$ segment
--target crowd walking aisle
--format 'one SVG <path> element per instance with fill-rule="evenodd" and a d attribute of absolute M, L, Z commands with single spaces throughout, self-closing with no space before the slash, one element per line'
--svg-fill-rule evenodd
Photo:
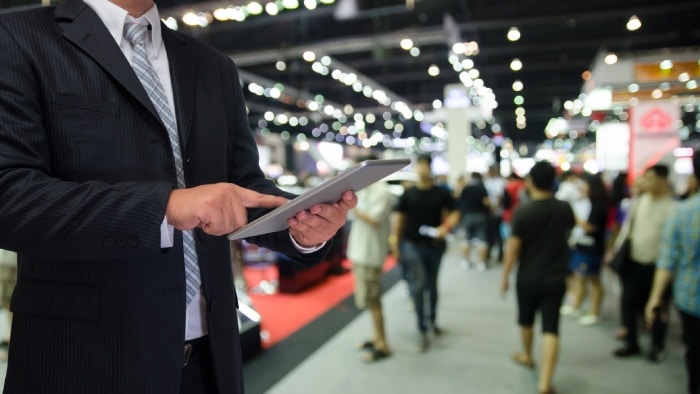
<path fill-rule="evenodd" d="M 440 298 L 437 323 L 446 331 L 440 338 L 431 337 L 430 347 L 426 353 L 418 353 L 414 313 L 408 309 L 405 283 L 400 282 L 386 292 L 383 298 L 387 337 L 393 352 L 392 357 L 369 364 L 364 363 L 355 348 L 358 342 L 364 340 L 371 325 L 369 313 L 362 313 L 268 391 L 272 394 L 413 394 L 465 394 L 474 393 L 497 394 L 532 394 L 537 392 L 537 373 L 514 363 L 509 356 L 520 347 L 516 317 L 514 290 L 504 300 L 499 296 L 500 266 L 482 272 L 475 270 L 467 271 L 460 267 L 460 253 L 451 244 L 444 258 L 439 280 Z M 560 359 L 554 378 L 554 386 L 559 394 L 638 394 L 657 393 L 684 394 L 687 379 L 683 362 L 684 349 L 680 341 L 679 317 L 674 310 L 667 345 L 667 359 L 658 364 L 652 364 L 642 357 L 622 360 L 613 357 L 612 352 L 619 344 L 613 337 L 619 322 L 618 297 L 610 287 L 617 278 L 607 277 L 608 290 L 600 324 L 590 327 L 579 326 L 573 318 L 562 317 Z M 3 384 L 7 366 L 6 362 L 0 362 L 0 377 Z M 539 361 L 540 343 L 536 340 L 534 347 L 535 361 Z M 258 376 L 246 375 L 246 379 L 266 379 L 266 373 Z M 649 343 L 645 333 L 641 344 Z M 539 331 L 539 321 L 535 327 Z"/>
<path fill-rule="evenodd" d="M 485 272 L 467 271 L 460 267 L 460 256 L 451 245 L 444 257 L 439 280 L 440 300 L 437 322 L 446 332 L 438 338 L 431 337 L 431 346 L 426 353 L 418 353 L 414 314 L 407 309 L 406 285 L 400 281 L 383 296 L 387 338 L 393 351 L 392 357 L 370 364 L 364 363 L 354 346 L 364 339 L 370 324 L 370 316 L 364 312 L 269 390 L 271 394 L 323 393 L 342 394 L 445 393 L 528 394 L 537 393 L 537 373 L 514 363 L 509 356 L 520 348 L 514 291 L 510 291 L 504 300 L 499 295 L 501 267 L 497 266 Z M 612 350 L 619 346 L 613 335 L 619 323 L 618 300 L 613 284 L 617 279 L 608 275 L 607 281 L 609 293 L 605 301 L 600 324 L 589 327 L 579 326 L 574 318 L 562 317 L 560 330 L 561 340 L 560 359 L 552 382 L 558 393 L 567 394 L 685 393 L 686 379 L 678 316 L 674 310 L 667 348 L 667 359 L 654 365 L 642 357 L 622 360 L 613 357 Z M 540 344 L 537 338 L 533 348 L 536 363 L 540 361 Z M 264 379 L 264 376 L 246 376 L 246 379 Z M 534 329 L 540 329 L 538 320 Z M 641 343 L 648 343 L 646 336 Z"/>

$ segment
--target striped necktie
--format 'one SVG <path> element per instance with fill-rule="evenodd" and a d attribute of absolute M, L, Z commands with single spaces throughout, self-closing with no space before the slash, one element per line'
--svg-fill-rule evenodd
<path fill-rule="evenodd" d="M 146 38 L 151 26 L 131 23 L 126 23 L 124 30 L 124 36 L 131 44 L 133 49 L 132 66 L 167 130 L 175 161 L 178 188 L 186 188 L 182 156 L 179 142 L 177 126 L 174 115 L 170 109 L 167 97 L 159 78 L 148 58 L 146 47 Z M 200 276 L 194 238 L 191 230 L 183 232 L 183 245 L 185 265 L 186 302 L 187 306 L 194 296 L 199 292 L 200 282 Z"/>

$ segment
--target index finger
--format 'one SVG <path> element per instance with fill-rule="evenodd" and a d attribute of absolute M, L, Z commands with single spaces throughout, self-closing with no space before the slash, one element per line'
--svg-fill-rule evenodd
<path fill-rule="evenodd" d="M 275 208 L 280 206 L 288 202 L 286 198 L 279 196 L 269 195 L 263 194 L 259 194 L 259 197 L 257 201 L 257 205 L 253 206 L 250 206 L 250 208 L 258 207 L 263 208 Z"/>

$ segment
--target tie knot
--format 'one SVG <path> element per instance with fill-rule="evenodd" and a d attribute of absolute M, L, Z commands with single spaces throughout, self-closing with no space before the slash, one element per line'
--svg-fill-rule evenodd
<path fill-rule="evenodd" d="M 140 24 L 133 23 L 125 24 L 124 31 L 124 37 L 129 41 L 132 46 L 135 46 L 139 44 L 144 43 L 148 32 L 148 26 Z"/>

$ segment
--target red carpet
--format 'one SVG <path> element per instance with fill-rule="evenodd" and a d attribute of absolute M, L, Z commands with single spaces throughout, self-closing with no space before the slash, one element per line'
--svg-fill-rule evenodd
<path fill-rule="evenodd" d="M 353 275 L 349 272 L 342 275 L 330 275 L 321 281 L 298 294 L 275 293 L 270 295 L 258 294 L 249 291 L 254 307 L 261 315 L 262 347 L 268 348 L 283 340 L 302 327 L 338 304 L 353 293 Z M 268 280 L 277 279 L 277 268 L 273 266 L 264 272 L 257 269 L 244 268 L 244 272 L 249 288 L 253 288 L 263 279 Z M 385 262 L 384 271 L 391 269 L 395 264 L 394 258 L 390 257 Z M 350 262 L 345 260 L 343 264 L 346 268 L 350 268 Z"/>

